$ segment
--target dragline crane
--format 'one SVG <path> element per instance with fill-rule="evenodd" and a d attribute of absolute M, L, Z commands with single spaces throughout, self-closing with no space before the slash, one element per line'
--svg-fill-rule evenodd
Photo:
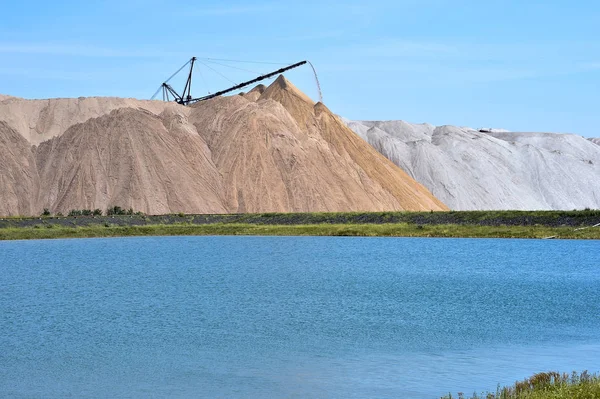
<path fill-rule="evenodd" d="M 155 98 L 162 89 L 163 101 L 171 101 L 170 95 L 175 101 L 180 104 L 185 105 L 189 104 L 193 99 L 191 95 L 191 87 L 194 64 L 197 59 L 196 57 L 193 57 L 187 62 L 173 74 L 164 82 L 163 82 L 159 88 L 152 97 L 151 99 Z M 182 95 L 179 95 L 168 82 L 188 65 L 190 65 L 189 73 L 183 90 Z"/>
<path fill-rule="evenodd" d="M 322 102 L 322 97 L 319 82 L 314 68 L 309 61 L 301 61 L 266 74 L 261 75 L 253 79 L 235 85 L 231 87 L 202 97 L 194 98 L 191 94 L 192 79 L 194 64 L 199 59 L 193 57 L 181 67 L 165 81 L 161 85 L 150 99 L 155 99 L 162 90 L 163 101 L 174 101 L 183 105 L 187 105 L 202 101 L 208 100 L 243 88 L 247 86 L 275 76 L 295 68 L 308 64 L 311 66 L 317 83 L 320 99 Z M 172 79 L 188 65 L 190 66 L 187 79 L 181 95 L 168 83 Z"/>

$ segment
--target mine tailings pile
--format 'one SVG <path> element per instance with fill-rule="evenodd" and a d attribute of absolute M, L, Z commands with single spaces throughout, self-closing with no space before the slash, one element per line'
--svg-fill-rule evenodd
<path fill-rule="evenodd" d="M 268 87 L 260 85 L 241 95 L 217 97 L 185 106 L 176 102 L 148 101 L 118 98 L 95 98 L 28 100 L 11 97 L 0 97 L 0 150 L 4 156 L 0 158 L 0 215 L 39 215 L 45 207 L 52 212 L 68 213 L 72 209 L 105 209 L 116 206 L 152 214 L 183 212 L 190 213 L 365 211 L 404 210 L 446 210 L 446 206 L 422 186 L 355 134 L 321 102 L 315 103 L 281 75 Z"/>

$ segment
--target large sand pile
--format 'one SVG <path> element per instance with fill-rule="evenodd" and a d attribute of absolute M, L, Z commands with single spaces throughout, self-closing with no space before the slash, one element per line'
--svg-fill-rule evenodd
<path fill-rule="evenodd" d="M 41 144 L 36 153 L 38 168 L 40 175 L 40 195 L 39 202 L 42 207 L 58 210 L 108 208 L 112 203 L 151 213 L 187 212 L 210 213 L 226 213 L 221 196 L 222 188 L 219 176 L 211 160 L 210 151 L 200 136 L 194 131 L 185 128 L 185 116 L 165 111 L 159 116 L 144 110 L 128 108 L 121 108 L 101 117 L 73 126 L 60 136 Z"/>
<path fill-rule="evenodd" d="M 43 208 L 65 213 L 72 209 L 103 209 L 116 205 L 149 213 L 187 212 L 192 213 L 330 211 L 435 210 L 448 209 L 426 189 L 360 139 L 323 105 L 314 103 L 281 76 L 268 89 L 261 86 L 242 96 L 220 97 L 188 107 L 170 103 L 114 98 L 91 98 L 40 100 L 6 99 L 0 102 L 0 150 L 11 155 L 0 160 L 1 215 L 39 214 Z"/>
<path fill-rule="evenodd" d="M 353 130 L 410 175 L 430 189 L 434 195 L 454 210 L 507 209 L 565 209 L 600 208 L 600 146 L 580 136 L 565 134 L 539 133 L 514 133 L 495 130 L 490 133 L 483 133 L 473 129 L 448 126 L 436 127 L 428 124 L 416 125 L 402 121 L 370 122 L 345 121 Z"/>

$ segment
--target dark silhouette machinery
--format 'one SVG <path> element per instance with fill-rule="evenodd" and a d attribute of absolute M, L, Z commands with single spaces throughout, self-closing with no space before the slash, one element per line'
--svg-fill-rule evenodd
<path fill-rule="evenodd" d="M 235 85 L 226 89 L 201 97 L 194 98 L 191 93 L 192 79 L 195 62 L 199 60 L 195 57 L 193 57 L 180 68 L 165 81 L 161 85 L 151 98 L 154 99 L 162 92 L 163 101 L 174 101 L 182 105 L 187 105 L 202 101 L 208 100 L 243 88 L 250 85 L 272 77 L 298 67 L 309 64 L 313 71 L 319 92 L 320 101 L 322 98 L 319 82 L 314 68 L 309 61 L 303 61 L 287 66 L 266 74 L 261 75 L 255 78 Z M 183 90 L 180 95 L 168 82 L 182 71 L 188 65 L 190 66 L 188 76 Z"/>

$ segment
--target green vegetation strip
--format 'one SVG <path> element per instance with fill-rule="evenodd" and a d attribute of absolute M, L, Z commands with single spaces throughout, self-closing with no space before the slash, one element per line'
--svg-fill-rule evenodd
<path fill-rule="evenodd" d="M 600 398 L 600 376 L 584 372 L 580 374 L 574 373 L 570 375 L 553 372 L 547 373 L 539 373 L 526 380 L 517 383 L 511 387 L 499 388 L 494 392 L 483 393 L 479 395 L 466 396 L 460 392 L 457 396 L 448 395 L 442 398 L 443 399 L 538 399 L 596 399 Z"/>
<path fill-rule="evenodd" d="M 483 238 L 543 238 L 552 237 L 568 239 L 600 239 L 600 228 L 591 228 L 577 231 L 571 227 L 456 225 L 452 224 L 440 225 L 420 225 L 404 223 L 384 224 L 318 224 L 296 225 L 278 225 L 229 223 L 195 224 L 185 224 L 163 224 L 134 226 L 94 225 L 83 227 L 68 227 L 51 224 L 41 226 L 0 228 L 0 240 L 103 237 L 140 236 L 229 235 L 317 236 L 418 237 L 460 237 Z"/>

